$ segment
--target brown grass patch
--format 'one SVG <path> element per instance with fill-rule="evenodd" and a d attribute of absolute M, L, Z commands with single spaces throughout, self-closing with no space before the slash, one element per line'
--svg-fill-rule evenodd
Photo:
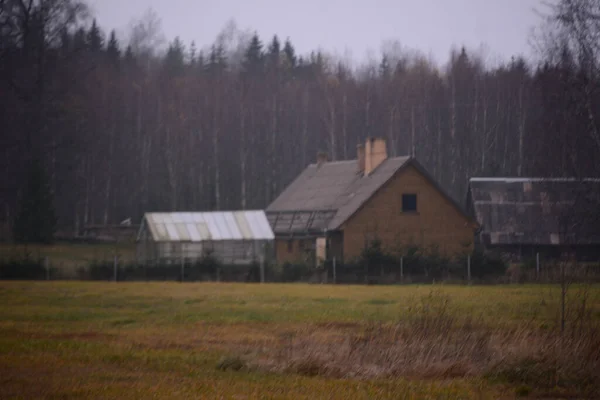
<path fill-rule="evenodd" d="M 475 319 L 455 317 L 447 300 L 431 293 L 413 307 L 410 320 L 395 324 L 369 323 L 354 329 L 342 329 L 329 325 L 299 331 L 288 331 L 281 334 L 275 346 L 254 349 L 253 364 L 259 368 L 273 372 L 336 378 L 356 378 L 365 379 L 395 377 L 418 379 L 447 379 L 483 377 L 496 381 L 544 390 L 574 390 L 578 393 L 588 393 L 591 388 L 600 387 L 600 330 L 589 320 L 571 324 L 572 329 L 561 334 L 557 329 L 536 329 L 530 326 L 516 329 L 498 328 L 490 329 Z"/>

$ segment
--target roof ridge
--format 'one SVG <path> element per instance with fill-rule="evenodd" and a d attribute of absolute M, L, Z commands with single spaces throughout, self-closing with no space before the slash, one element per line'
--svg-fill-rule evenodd
<path fill-rule="evenodd" d="M 322 165 L 333 164 L 349 163 L 356 162 L 359 160 L 355 158 L 355 159 L 338 160 L 332 161 L 327 161 L 322 163 Z M 413 158 L 409 155 L 403 155 L 405 156 L 386 157 L 383 162 L 390 160 L 408 159 Z M 309 164 L 310 165 L 318 165 L 317 161 Z"/>
<path fill-rule="evenodd" d="M 539 182 L 546 181 L 562 181 L 566 182 L 587 181 L 596 181 L 600 182 L 600 178 L 594 177 L 586 177 L 582 178 L 572 177 L 472 177 L 468 180 L 474 182 L 530 182 L 535 181 Z"/>

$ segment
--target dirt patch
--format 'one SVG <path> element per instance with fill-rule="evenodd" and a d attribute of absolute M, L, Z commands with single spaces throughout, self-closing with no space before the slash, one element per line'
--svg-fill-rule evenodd
<path fill-rule="evenodd" d="M 112 340 L 118 336 L 109 334 L 92 331 L 87 332 L 71 333 L 52 334 L 45 336 L 48 338 L 60 340 L 77 340 L 98 341 Z"/>

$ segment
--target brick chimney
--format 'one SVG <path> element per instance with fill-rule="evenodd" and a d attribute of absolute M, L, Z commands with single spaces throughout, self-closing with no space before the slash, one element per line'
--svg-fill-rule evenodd
<path fill-rule="evenodd" d="M 364 144 L 358 144 L 357 147 L 357 169 L 359 173 L 363 173 L 365 169 L 365 148 Z"/>
<path fill-rule="evenodd" d="M 317 166 L 320 167 L 320 166 L 328 161 L 328 156 L 326 152 L 322 152 L 322 151 L 317 153 Z"/>
<path fill-rule="evenodd" d="M 364 173 L 366 177 L 374 170 L 384 161 L 387 159 L 387 153 L 386 142 L 384 138 L 371 138 L 373 137 L 367 139 L 365 146 L 365 164 Z"/>

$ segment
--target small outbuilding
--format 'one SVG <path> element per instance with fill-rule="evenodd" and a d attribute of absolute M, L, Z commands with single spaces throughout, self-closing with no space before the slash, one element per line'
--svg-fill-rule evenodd
<path fill-rule="evenodd" d="M 227 212 L 189 212 L 145 213 L 137 237 L 137 256 L 138 262 L 146 264 L 194 262 L 209 254 L 216 258 L 223 264 L 236 265 L 246 265 L 263 260 L 269 259 L 269 254 L 274 239 L 274 235 L 264 212 L 260 211 L 231 211 Z"/>
<path fill-rule="evenodd" d="M 590 178 L 543 178 L 521 177 L 479 177 L 470 179 L 467 197 L 467 208 L 481 225 L 476 238 L 477 245 L 500 253 L 513 262 L 521 262 L 535 257 L 540 254 L 547 258 L 557 259 L 564 255 L 573 254 L 580 260 L 595 261 L 600 260 L 600 179 Z"/>

